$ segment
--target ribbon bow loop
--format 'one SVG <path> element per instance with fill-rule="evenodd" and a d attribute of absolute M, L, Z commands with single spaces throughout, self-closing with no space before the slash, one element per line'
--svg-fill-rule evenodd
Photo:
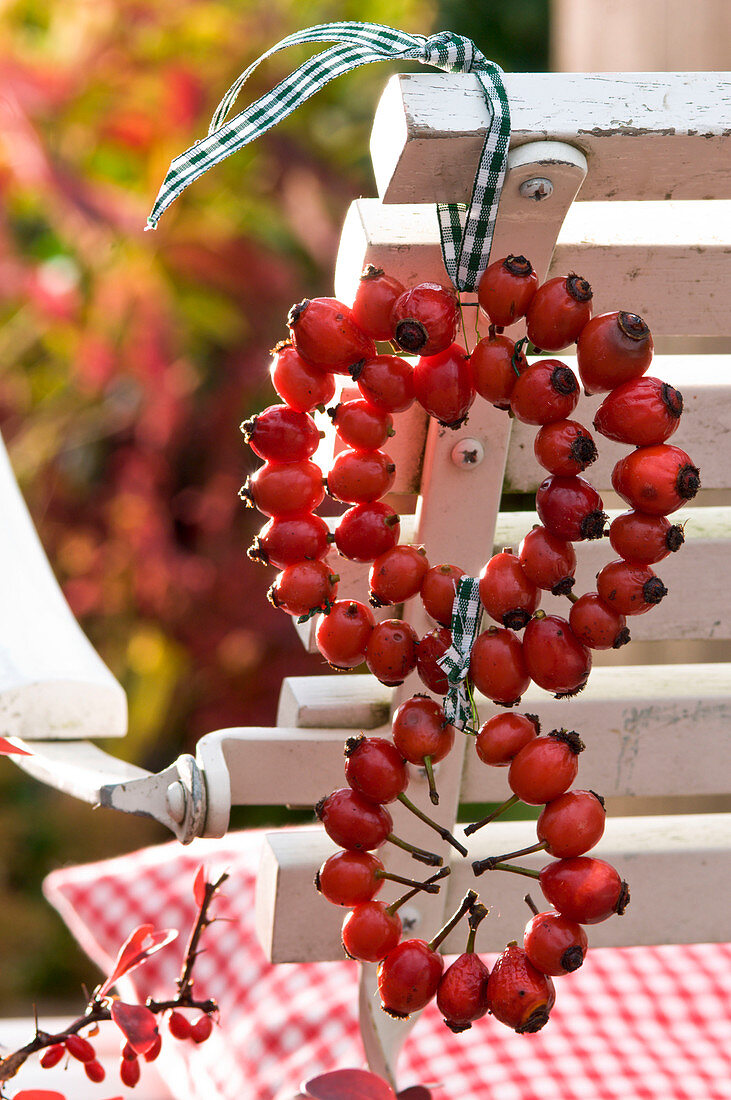
<path fill-rule="evenodd" d="M 506 169 L 510 127 L 509 106 L 499 66 L 487 60 L 470 39 L 446 30 L 427 37 L 376 24 L 347 21 L 314 26 L 292 34 L 269 49 L 240 74 L 215 111 L 208 134 L 172 161 L 148 220 L 147 229 L 155 229 L 162 213 L 191 183 L 216 164 L 266 132 L 337 76 L 363 65 L 381 61 L 412 59 L 449 72 L 475 73 L 483 89 L 490 114 L 490 121 L 469 204 L 441 203 L 437 207 L 443 258 L 448 276 L 458 290 L 473 291 L 482 272 L 488 265 L 497 210 Z M 276 87 L 232 118 L 227 117 L 245 83 L 261 62 L 284 48 L 313 43 L 333 43 L 284 78 Z"/>
<path fill-rule="evenodd" d="M 478 60 L 484 60 L 483 56 L 470 39 L 449 31 L 442 31 L 427 38 L 419 52 L 419 60 L 423 63 L 451 72 L 467 73 L 472 71 L 474 62 Z"/>

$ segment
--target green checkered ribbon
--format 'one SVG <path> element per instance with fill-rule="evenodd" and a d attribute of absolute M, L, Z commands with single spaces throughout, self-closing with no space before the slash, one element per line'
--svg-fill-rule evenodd
<path fill-rule="evenodd" d="M 457 583 L 451 621 L 452 645 L 437 662 L 446 674 L 450 685 L 444 704 L 445 714 L 448 722 L 460 729 L 473 725 L 473 707 L 467 680 L 472 646 L 479 631 L 482 614 L 478 579 L 462 575 Z"/>
<path fill-rule="evenodd" d="M 158 195 L 146 228 L 155 229 L 161 215 L 182 191 L 206 171 L 277 124 L 335 77 L 362 65 L 379 61 L 412 60 L 450 72 L 474 73 L 484 89 L 491 116 L 469 206 L 462 204 L 439 204 L 437 208 L 445 267 L 454 285 L 461 290 L 473 290 L 488 261 L 500 193 L 505 173 L 510 132 L 509 106 L 499 66 L 487 60 L 470 39 L 447 31 L 426 37 L 375 24 L 355 22 L 335 22 L 308 28 L 288 36 L 262 55 L 238 77 L 215 111 L 208 135 L 173 160 Z M 262 61 L 288 46 L 314 42 L 333 42 L 337 43 L 311 58 L 262 97 L 227 122 L 227 115 L 247 79 Z"/>

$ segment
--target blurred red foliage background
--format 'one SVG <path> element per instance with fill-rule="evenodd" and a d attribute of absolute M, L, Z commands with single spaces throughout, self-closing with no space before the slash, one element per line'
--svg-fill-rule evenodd
<path fill-rule="evenodd" d="M 470 4 L 415 0 L 362 0 L 358 3 L 204 0 L 20 0 L 5 7 L 0 61 L 0 429 L 44 545 L 73 611 L 129 696 L 130 733 L 110 750 L 151 769 L 165 766 L 206 732 L 229 725 L 273 723 L 281 679 L 323 667 L 303 652 L 287 619 L 265 603 L 270 574 L 247 560 L 244 551 L 264 520 L 242 508 L 236 491 L 256 463 L 242 443 L 238 422 L 276 398 L 268 380 L 268 350 L 284 335 L 287 309 L 304 296 L 330 292 L 340 224 L 353 196 L 374 193 L 367 160 L 369 127 L 378 94 L 394 66 L 370 66 L 334 83 L 277 129 L 206 175 L 166 214 L 157 233 L 142 233 L 146 217 L 171 158 L 204 133 L 216 102 L 243 67 L 293 29 L 334 19 L 371 20 L 429 34 L 438 24 L 468 34 L 505 67 L 542 67 L 539 42 L 545 47 L 545 1 L 529 0 L 519 21 L 509 5 L 497 5 L 490 21 Z M 99 814 L 90 825 L 89 808 L 36 786 L 6 764 L 0 776 L 0 856 L 6 930 L 0 934 L 13 963 L 0 969 L 2 1004 L 30 986 L 49 995 L 65 990 L 71 968 L 52 915 L 31 909 L 42 874 L 61 861 L 90 859 L 165 837 L 149 823 Z M 296 48 L 269 60 L 247 84 L 242 102 L 255 99 L 310 53 Z M 43 945 L 29 966 L 12 947 L 24 930 Z"/>

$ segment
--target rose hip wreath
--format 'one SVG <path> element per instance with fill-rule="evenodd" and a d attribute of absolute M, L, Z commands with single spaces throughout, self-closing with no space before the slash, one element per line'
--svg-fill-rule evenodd
<path fill-rule="evenodd" d="M 249 549 L 249 557 L 280 569 L 269 593 L 272 604 L 303 620 L 320 611 L 315 640 L 322 656 L 335 669 L 352 669 L 363 663 L 383 684 L 398 685 L 414 670 L 432 694 L 445 697 L 451 687 L 443 661 L 452 644 L 453 607 L 463 569 L 452 563 L 430 564 L 424 547 L 399 544 L 399 515 L 382 499 L 394 483 L 395 465 L 383 448 L 393 431 L 393 417 L 416 401 L 445 427 L 460 427 L 477 395 L 536 428 L 534 455 L 548 474 L 535 495 L 539 521 L 519 546 L 492 556 L 479 573 L 479 603 L 494 624 L 476 636 L 471 648 L 467 684 L 501 707 L 517 706 L 530 681 L 559 698 L 575 696 L 588 682 L 592 651 L 619 647 L 630 641 L 627 618 L 650 611 L 668 592 L 652 567 L 683 544 L 683 528 L 666 518 L 699 491 L 700 474 L 685 451 L 667 442 L 680 423 L 683 396 L 668 384 L 647 374 L 654 350 L 650 330 L 637 314 L 619 311 L 592 317 L 592 289 L 574 273 L 539 283 L 526 257 L 512 255 L 488 265 L 479 282 L 476 302 L 489 320 L 488 334 L 469 352 L 455 341 L 462 311 L 454 291 L 430 282 L 408 289 L 378 268 L 364 269 L 352 309 L 330 297 L 303 301 L 288 316 L 290 338 L 276 347 L 270 374 L 281 401 L 241 425 L 247 440 L 264 464 L 242 488 L 242 497 L 270 518 Z M 433 940 L 403 939 L 398 909 L 419 891 L 438 892 L 446 867 L 421 883 L 390 874 L 373 851 L 390 841 L 424 863 L 440 867 L 442 859 L 394 835 L 387 805 L 398 800 L 465 857 L 466 848 L 407 798 L 408 763 L 426 770 L 432 803 L 438 802 L 432 766 L 449 754 L 456 731 L 439 702 L 420 693 L 402 703 L 392 718 L 392 739 L 359 736 L 345 742 L 345 786 L 320 801 L 315 812 L 340 850 L 321 865 L 315 884 L 328 901 L 348 908 L 341 939 L 349 957 L 379 964 L 378 983 L 384 1011 L 401 1018 L 424 1007 L 435 996 L 449 1028 L 460 1032 L 488 1012 L 518 1032 L 535 1032 L 545 1024 L 556 995 L 551 978 L 579 968 L 587 951 L 586 926 L 623 912 L 629 900 L 628 886 L 610 864 L 587 855 L 604 832 L 604 800 L 593 791 L 572 789 L 583 744 L 577 732 L 558 728 L 542 735 L 535 715 L 500 712 L 477 729 L 464 724 L 482 763 L 506 767 L 511 796 L 489 816 L 466 827 L 469 836 L 518 801 L 543 808 L 537 822 L 537 842 L 527 848 L 473 862 L 473 871 L 503 870 L 535 878 L 552 909 L 541 913 L 526 895 L 532 914 L 521 945 L 509 943 L 490 972 L 474 949 L 477 926 L 487 913 L 473 890 Z M 612 486 L 631 508 L 608 524 L 601 497 L 581 474 L 598 456 L 592 432 L 571 417 L 579 398 L 579 379 L 557 358 L 525 359 L 528 341 L 537 355 L 560 352 L 576 342 L 578 375 L 587 394 L 606 394 L 592 422 L 596 433 L 634 448 L 613 467 Z M 418 595 L 437 626 L 421 638 L 399 617 L 376 623 L 369 605 L 337 597 L 338 577 L 326 560 L 333 542 L 340 556 L 369 565 L 370 604 L 399 605 Z M 335 394 L 335 374 L 354 378 L 362 396 L 327 409 L 342 444 L 326 479 L 312 459 L 321 436 L 310 413 L 325 406 Z M 595 591 L 574 595 L 575 543 L 607 535 L 617 557 L 598 572 Z M 446 971 L 437 946 L 465 914 L 470 927 L 466 950 Z M 316 511 L 325 493 L 350 506 L 331 530 Z M 539 609 L 543 591 L 569 598 L 568 619 Z M 407 885 L 409 891 L 389 905 L 374 897 L 389 878 Z M 508 861 L 538 850 L 555 857 L 539 872 Z M 525 316 L 527 337 L 515 343 L 502 330 Z M 419 357 L 413 366 L 396 351 Z"/>

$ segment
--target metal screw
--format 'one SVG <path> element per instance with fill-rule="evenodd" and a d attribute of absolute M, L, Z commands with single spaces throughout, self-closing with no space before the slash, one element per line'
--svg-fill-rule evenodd
<path fill-rule="evenodd" d="M 542 177 L 535 177 L 525 181 L 520 185 L 519 192 L 521 197 L 531 199 L 537 202 L 549 198 L 553 192 L 553 184 L 549 179 Z"/>
<path fill-rule="evenodd" d="M 186 800 L 185 792 L 182 785 L 179 781 L 175 781 L 168 786 L 167 791 L 167 805 L 171 816 L 178 824 L 182 824 L 185 816 Z"/>
<path fill-rule="evenodd" d="M 480 441 L 473 438 L 466 438 L 457 442 L 454 446 L 451 452 L 451 459 L 456 466 L 466 469 L 474 468 L 482 462 L 484 458 L 484 449 Z"/>
<path fill-rule="evenodd" d="M 421 921 L 421 912 L 416 908 L 407 904 L 401 908 L 399 914 L 401 918 L 403 932 L 410 933 L 418 926 Z"/>

